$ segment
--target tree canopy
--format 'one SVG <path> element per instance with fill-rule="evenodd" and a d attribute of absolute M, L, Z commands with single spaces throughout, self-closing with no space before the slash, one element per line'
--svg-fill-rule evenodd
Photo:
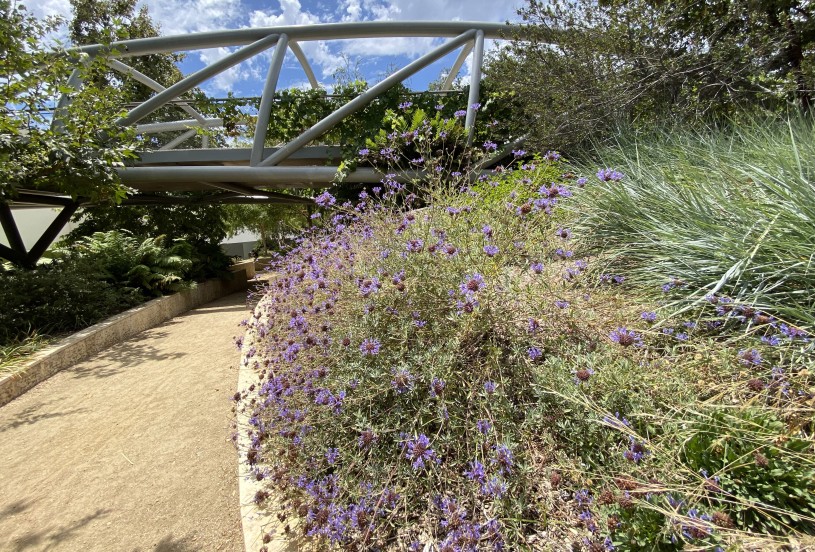
<path fill-rule="evenodd" d="M 125 194 L 125 189 L 119 181 L 116 170 L 125 160 L 135 156 L 136 139 L 133 131 L 119 127 L 115 122 L 122 114 L 120 98 L 116 89 L 97 85 L 98 76 L 106 71 L 103 58 L 78 58 L 63 50 L 42 47 L 44 36 L 54 28 L 55 22 L 41 22 L 26 12 L 25 8 L 7 0 L 0 0 L 0 79 L 0 202 L 5 202 L 14 197 L 19 189 L 44 189 L 99 201 L 118 202 Z M 59 98 L 64 94 L 70 101 L 58 106 Z"/>
<path fill-rule="evenodd" d="M 670 2 L 659 0 L 556 0 L 549 2 L 530 0 L 520 13 L 532 29 L 525 29 L 525 39 L 502 51 L 489 65 L 488 74 L 502 93 L 521 103 L 536 144 L 542 147 L 568 147 L 602 135 L 618 124 L 647 125 L 664 120 L 695 121 L 721 121 L 747 109 L 810 111 L 813 102 L 815 25 L 810 3 L 796 0 L 681 0 Z"/>

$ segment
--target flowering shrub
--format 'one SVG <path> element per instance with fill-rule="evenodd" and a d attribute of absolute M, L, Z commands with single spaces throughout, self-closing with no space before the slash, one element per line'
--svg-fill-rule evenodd
<path fill-rule="evenodd" d="M 492 146 L 449 159 L 446 152 L 464 150 L 460 119 L 424 119 L 414 120 L 413 132 L 387 132 L 362 157 L 386 171 L 381 184 L 362 191 L 357 201 L 339 205 L 328 191 L 320 197 L 329 210 L 290 253 L 277 259 L 264 296 L 247 325 L 243 362 L 257 373 L 257 382 L 235 398 L 249 416 L 250 449 L 241 451 L 253 477 L 269 485 L 256 502 L 277 513 L 292 535 L 310 536 L 321 548 L 421 550 L 511 550 L 564 545 L 600 550 L 712 545 L 740 540 L 738 530 L 768 527 L 743 522 L 769 513 L 746 498 L 738 504 L 754 517 L 733 515 L 725 496 L 755 496 L 735 489 L 711 490 L 744 466 L 709 466 L 705 476 L 683 447 L 696 426 L 686 424 L 699 401 L 720 400 L 732 407 L 762 399 L 772 408 L 796 413 L 796 421 L 757 437 L 768 444 L 781 432 L 793 432 L 810 415 L 808 335 L 721 296 L 711 300 L 691 318 L 672 319 L 669 308 L 641 298 L 621 274 L 605 274 L 599 259 L 574 256 L 569 214 L 562 209 L 586 182 L 565 171 L 554 152 L 526 163 L 521 158 L 497 172 L 481 174 L 475 169 Z M 514 187 L 500 202 L 485 202 L 479 191 L 494 177 Z M 804 459 L 793 480 L 801 486 L 813 481 Z M 773 462 L 805 449 L 774 449 Z M 781 369 L 775 384 L 769 383 L 768 361 Z M 774 500 L 773 512 L 801 502 Z M 418 166 L 423 167 L 412 180 L 396 176 Z M 745 378 L 763 383 L 738 387 Z M 699 450 L 717 446 L 700 440 Z M 810 531 L 805 522 L 793 530 Z"/>

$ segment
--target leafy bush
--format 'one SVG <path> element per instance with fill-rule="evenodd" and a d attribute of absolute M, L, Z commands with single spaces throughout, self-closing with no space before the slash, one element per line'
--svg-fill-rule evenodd
<path fill-rule="evenodd" d="M 149 296 L 157 296 L 167 292 L 177 291 L 185 287 L 185 277 L 192 264 L 191 257 L 193 253 L 191 246 L 183 242 L 177 242 L 170 248 L 164 247 L 164 237 L 150 238 L 140 241 L 127 233 L 116 231 L 95 233 L 72 244 L 68 257 L 78 255 L 85 264 L 94 267 L 100 272 L 102 279 L 117 287 L 137 289 Z"/>
<path fill-rule="evenodd" d="M 528 164 L 519 159 L 500 173 L 477 174 L 476 168 L 490 146 L 450 160 L 444 152 L 459 151 L 460 141 L 437 149 L 442 129 L 427 117 L 414 125 L 416 133 L 387 132 L 363 161 L 385 168 L 384 180 L 342 205 L 327 191 L 316 200 L 329 209 L 298 239 L 298 245 L 275 263 L 265 295 L 247 324 L 243 362 L 257 373 L 257 381 L 235 398 L 248 417 L 249 449 L 242 451 L 251 478 L 266 482 L 255 502 L 276 512 L 291 536 L 307 535 L 321 548 L 474 550 L 564 548 L 639 550 L 752 546 L 777 549 L 782 537 L 809 539 L 811 516 L 792 495 L 772 501 L 779 519 L 802 520 L 774 535 L 764 523 L 763 507 L 749 500 L 767 479 L 728 459 L 724 466 L 701 466 L 689 451 L 719 454 L 705 442 L 687 446 L 700 433 L 699 412 L 708 409 L 746 409 L 760 400 L 783 425 L 763 434 L 746 425 L 717 432 L 718 437 L 780 451 L 771 441 L 784 435 L 798 461 L 783 488 L 807 484 L 812 446 L 812 350 L 808 334 L 734 298 L 716 294 L 694 309 L 676 312 L 669 297 L 655 301 L 649 290 L 607 269 L 604 254 L 579 259 L 573 250 L 575 210 L 563 207 L 581 203 L 601 185 L 569 174 L 554 153 Z M 395 170 L 428 166 L 421 179 L 398 183 Z M 507 195 L 483 199 L 505 180 Z M 761 484 L 739 483 L 757 477 Z"/>
<path fill-rule="evenodd" d="M 142 297 L 134 290 L 120 290 L 110 283 L 104 280 L 94 266 L 76 262 L 57 262 L 41 266 L 34 270 L 13 270 L 0 273 L 0 303 L 3 307 L 0 311 L 0 343 L 7 344 L 33 333 L 43 334 L 70 331 L 86 327 L 112 314 L 128 308 L 142 301 Z"/>
<path fill-rule="evenodd" d="M 140 241 L 125 233 L 112 231 L 81 239 L 68 249 L 56 249 L 54 262 L 39 265 L 35 270 L 11 269 L 0 273 L 0 302 L 3 306 L 0 317 L 0 343 L 5 344 L 20 340 L 33 333 L 44 334 L 77 330 L 88 326 L 106 317 L 140 303 L 151 297 L 173 292 L 189 286 L 189 270 L 193 267 L 191 246 L 180 241 L 168 248 L 163 245 L 164 237 L 150 238 Z"/>

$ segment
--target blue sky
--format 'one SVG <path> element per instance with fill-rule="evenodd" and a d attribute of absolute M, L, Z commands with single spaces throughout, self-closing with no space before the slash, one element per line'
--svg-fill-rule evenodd
<path fill-rule="evenodd" d="M 306 25 L 320 23 L 384 20 L 400 21 L 421 20 L 459 20 L 501 22 L 518 20 L 516 11 L 522 0 L 275 0 L 265 2 L 257 0 L 142 0 L 164 35 L 253 27 L 270 27 L 282 25 Z M 405 38 L 301 43 L 319 81 L 330 88 L 336 72 L 344 69 L 358 72 L 370 82 L 377 82 L 394 66 L 401 67 L 441 43 L 443 39 Z M 229 90 L 237 96 L 259 95 L 268 66 L 268 56 L 258 56 L 219 75 L 201 87 L 214 97 L 224 97 Z M 58 15 L 70 17 L 69 0 L 22 0 L 35 16 Z M 188 74 L 228 54 L 230 49 L 221 48 L 190 52 L 181 67 Z M 422 71 L 406 83 L 415 89 L 421 89 L 452 65 L 457 53 L 453 53 Z M 293 55 L 288 52 L 278 88 L 307 85 L 307 78 Z M 469 61 L 460 73 L 461 77 L 469 76 Z M 487 49 L 499 46 L 487 40 Z"/>

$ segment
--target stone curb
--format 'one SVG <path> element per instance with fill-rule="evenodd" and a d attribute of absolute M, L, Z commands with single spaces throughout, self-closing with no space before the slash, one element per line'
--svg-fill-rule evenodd
<path fill-rule="evenodd" d="M 37 353 L 17 372 L 0 379 L 0 407 L 6 404 L 55 374 L 111 346 L 194 308 L 229 294 L 247 289 L 249 280 L 255 276 L 254 263 L 238 263 L 231 268 L 233 278 L 210 280 L 199 284 L 194 288 L 152 300 L 82 330 Z"/>
<path fill-rule="evenodd" d="M 249 414 L 245 404 L 236 409 L 239 487 L 239 495 L 245 552 L 256 552 L 265 545 L 267 552 L 297 552 L 303 548 L 298 541 L 287 541 L 282 530 L 284 523 L 280 522 L 273 512 L 258 507 L 254 500 L 257 492 L 265 489 L 263 483 L 259 482 L 251 476 L 247 463 L 243 461 L 252 444 L 246 431 L 249 426 Z M 248 390 L 251 385 L 260 385 L 261 383 L 246 353 L 257 340 L 257 336 L 253 328 L 248 327 L 245 336 L 238 373 L 238 392 Z M 269 540 L 266 543 L 262 542 L 265 534 Z"/>

